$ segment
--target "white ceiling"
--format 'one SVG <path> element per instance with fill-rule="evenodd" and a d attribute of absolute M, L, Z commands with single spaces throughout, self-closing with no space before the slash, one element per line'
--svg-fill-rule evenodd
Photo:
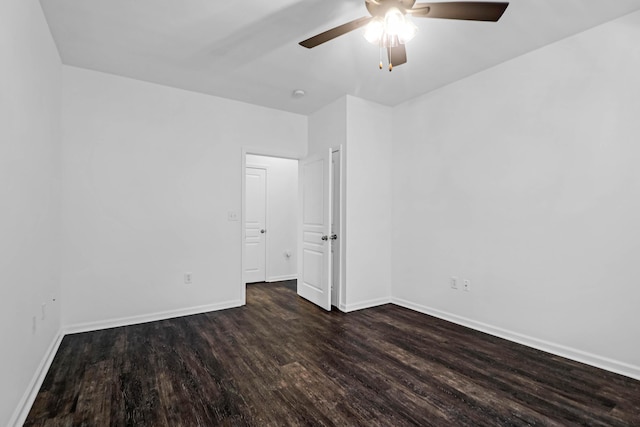
<path fill-rule="evenodd" d="M 500 21 L 496 23 L 430 19 L 414 19 L 420 33 L 407 46 L 408 63 L 389 71 L 378 69 L 379 49 L 365 42 L 360 29 L 310 50 L 299 46 L 298 42 L 325 30 L 367 14 L 363 0 L 257 0 L 231 1 L 209 0 L 40 0 L 63 62 L 67 64 L 298 113 L 307 114 L 346 94 L 392 106 L 527 52 L 636 10 L 640 9 L 640 0 L 513 0 Z M 301 99 L 291 97 L 293 89 L 304 89 L 308 95 Z"/>

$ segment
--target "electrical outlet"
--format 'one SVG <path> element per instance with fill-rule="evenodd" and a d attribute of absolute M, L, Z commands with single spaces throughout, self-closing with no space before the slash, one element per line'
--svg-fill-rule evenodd
<path fill-rule="evenodd" d="M 450 285 L 452 289 L 458 289 L 458 284 L 457 286 L 458 278 L 456 277 L 451 277 L 450 281 Z"/>
<path fill-rule="evenodd" d="M 467 292 L 471 290 L 471 283 L 469 279 L 464 279 L 463 285 L 464 289 L 464 291 L 468 291 Z"/>
<path fill-rule="evenodd" d="M 191 284 L 192 282 L 192 273 L 190 272 L 186 272 L 184 275 L 184 283 L 187 284 Z"/>

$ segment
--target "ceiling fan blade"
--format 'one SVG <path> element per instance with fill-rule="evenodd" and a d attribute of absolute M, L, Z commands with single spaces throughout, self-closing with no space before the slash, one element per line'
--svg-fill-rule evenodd
<path fill-rule="evenodd" d="M 421 3 L 415 4 L 413 8 L 408 11 L 412 16 L 419 17 L 466 20 L 495 22 L 500 19 L 509 4 L 508 2 L 444 2 L 440 3 Z"/>
<path fill-rule="evenodd" d="M 362 17 L 326 31 L 303 41 L 299 43 L 302 46 L 308 48 L 312 48 L 359 28 L 367 24 L 373 17 Z"/>
<path fill-rule="evenodd" d="M 401 44 L 394 47 L 388 47 L 387 50 L 388 59 L 389 63 L 394 67 L 398 66 L 407 62 L 406 50 L 405 45 Z"/>

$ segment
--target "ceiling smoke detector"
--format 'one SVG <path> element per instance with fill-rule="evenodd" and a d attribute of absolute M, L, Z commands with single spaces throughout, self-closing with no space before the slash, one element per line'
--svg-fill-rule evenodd
<path fill-rule="evenodd" d="M 306 94 L 307 93 L 303 90 L 301 89 L 297 89 L 292 92 L 292 97 L 295 99 L 299 99 L 305 96 Z"/>

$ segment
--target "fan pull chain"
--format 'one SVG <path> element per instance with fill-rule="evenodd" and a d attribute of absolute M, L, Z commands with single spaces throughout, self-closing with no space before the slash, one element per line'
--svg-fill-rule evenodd
<path fill-rule="evenodd" d="M 382 54 L 383 48 L 382 43 L 379 46 L 379 68 L 381 71 L 383 67 Z M 393 68 L 393 66 L 391 62 L 389 62 L 388 67 L 389 72 L 391 72 Z"/>

